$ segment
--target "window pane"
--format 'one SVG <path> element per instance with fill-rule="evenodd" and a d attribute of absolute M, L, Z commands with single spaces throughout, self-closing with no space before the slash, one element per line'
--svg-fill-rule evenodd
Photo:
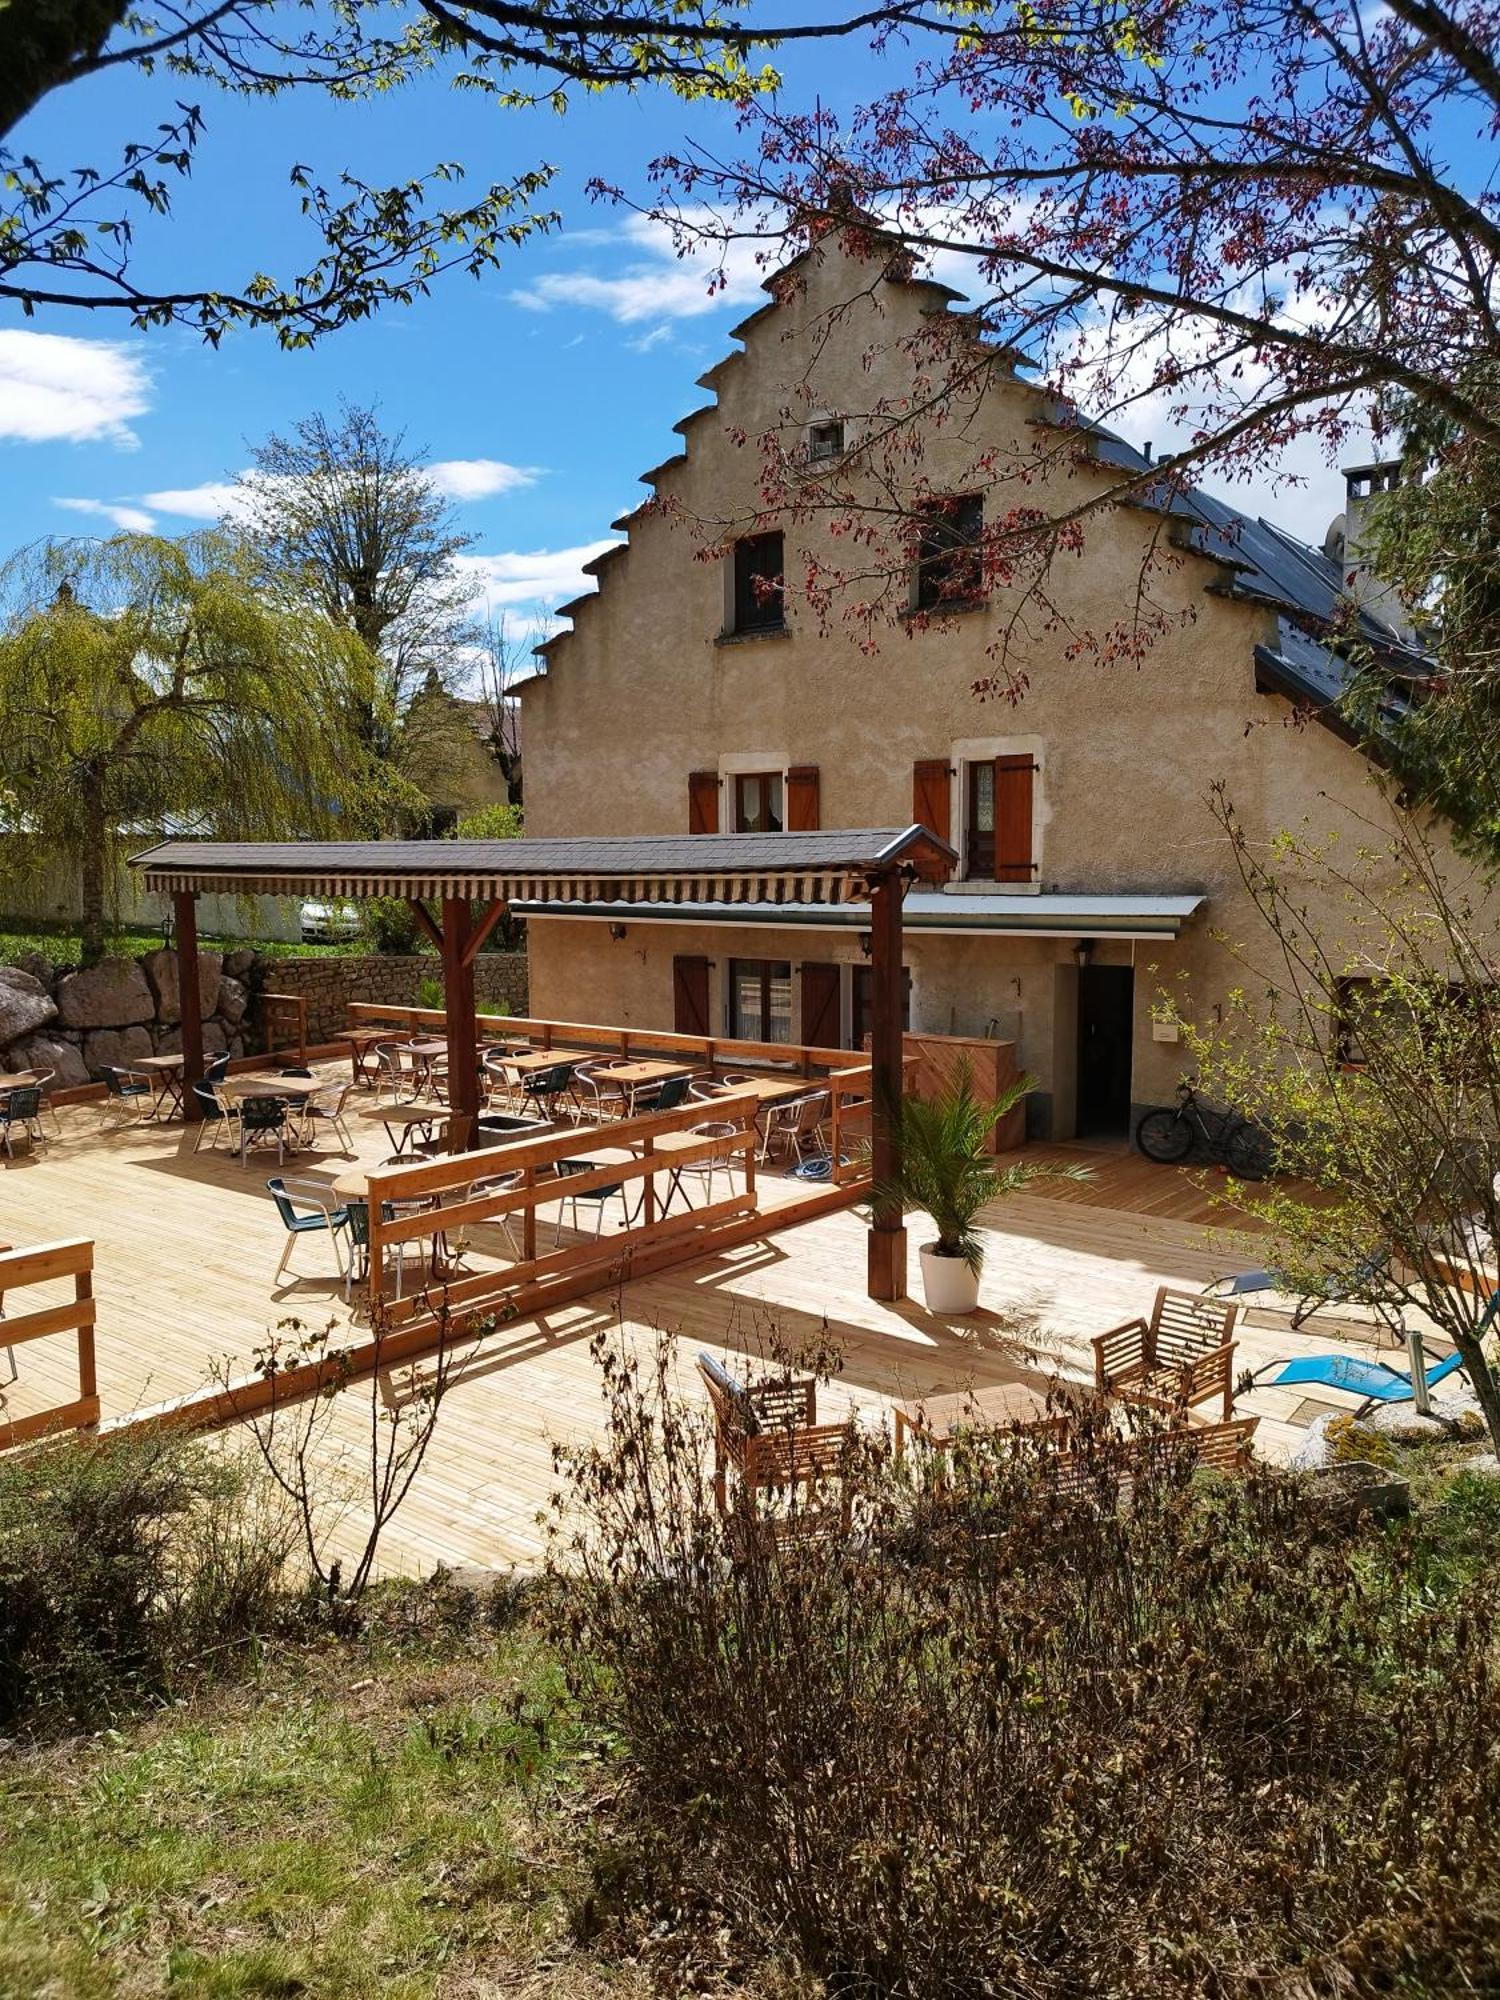
<path fill-rule="evenodd" d="M 974 830 L 981 833 L 994 833 L 994 765 L 987 762 L 972 767 L 971 795 Z"/>
<path fill-rule="evenodd" d="M 751 962 L 736 962 L 733 971 L 732 1031 L 735 1037 L 746 1040 L 765 1040 L 761 1010 L 762 985 L 760 964 Z"/>
<path fill-rule="evenodd" d="M 765 1039 L 774 1042 L 790 1042 L 792 1035 L 792 1010 L 790 964 L 768 965 L 769 1009 Z"/>
<path fill-rule="evenodd" d="M 780 582 L 784 562 L 782 533 L 776 532 L 743 538 L 735 544 L 735 631 L 748 631 L 778 628 L 783 624 L 783 595 Z"/>
<path fill-rule="evenodd" d="M 780 774 L 772 774 L 763 780 L 763 796 L 766 802 L 764 830 L 772 832 L 782 831 L 784 827 L 783 781 Z"/>

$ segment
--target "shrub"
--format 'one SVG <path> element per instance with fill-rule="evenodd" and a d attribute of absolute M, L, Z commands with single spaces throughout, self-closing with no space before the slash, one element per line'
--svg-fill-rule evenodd
<path fill-rule="evenodd" d="M 1493 1579 L 1448 1596 L 1416 1587 L 1408 1532 L 1342 1524 L 1297 1479 L 1263 1470 L 1232 1480 L 1195 1472 L 1179 1430 L 1146 1418 L 1133 1470 L 1114 1431 L 1085 1416 L 1068 1422 L 1078 1490 L 1057 1478 L 1057 1439 L 977 1432 L 927 1484 L 878 1437 L 858 1447 L 856 1533 L 839 1541 L 719 1519 L 709 1497 L 707 1428 L 673 1398 L 669 1356 L 644 1369 L 600 1343 L 611 1412 L 606 1443 L 566 1458 L 572 1527 L 559 1530 L 550 1617 L 582 1708 L 621 1746 L 629 1782 L 625 1828 L 602 1863 L 592 1919 L 648 1904 L 647 1933 L 667 1914 L 703 1941 L 727 1931 L 742 1959 L 785 1949 L 831 1992 L 921 2000 L 984 1994 L 1161 1996 L 1467 1990 L 1500 1949 L 1500 1902 L 1491 1886 L 1500 1847 L 1500 1714 Z"/>
<path fill-rule="evenodd" d="M 398 898 L 372 898 L 359 905 L 361 926 L 370 945 L 378 953 L 392 955 L 407 955 L 418 949 L 417 920 L 408 902 Z"/>
<path fill-rule="evenodd" d="M 290 1518 L 246 1456 L 180 1435 L 119 1436 L 59 1441 L 34 1452 L 0 1458 L 0 1725 L 65 1718 L 91 1722 L 161 1694 L 271 1627 L 293 1534 Z"/>
<path fill-rule="evenodd" d="M 444 984 L 439 978 L 428 977 L 420 980 L 417 985 L 415 1005 L 427 1009 L 443 1009 L 446 1003 Z"/>

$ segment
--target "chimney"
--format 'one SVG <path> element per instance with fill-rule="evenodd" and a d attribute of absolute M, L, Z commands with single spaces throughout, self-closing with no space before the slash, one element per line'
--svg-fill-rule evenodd
<path fill-rule="evenodd" d="M 1347 594 L 1361 609 L 1388 626 L 1406 643 L 1415 643 L 1415 631 L 1406 608 L 1396 593 L 1376 576 L 1365 556 L 1364 545 L 1373 509 L 1378 505 L 1381 496 L 1395 490 L 1403 482 L 1403 464 L 1399 458 L 1343 468 L 1346 492 L 1345 511 L 1330 524 L 1323 545 L 1325 554 L 1343 569 Z"/>

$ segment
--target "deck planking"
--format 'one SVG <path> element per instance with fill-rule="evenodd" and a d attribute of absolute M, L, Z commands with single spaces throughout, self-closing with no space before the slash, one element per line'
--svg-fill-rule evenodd
<path fill-rule="evenodd" d="M 660 1334 L 671 1338 L 673 1371 L 687 1394 L 698 1395 L 693 1359 L 700 1346 L 739 1364 L 764 1357 L 773 1338 L 785 1346 L 834 1345 L 844 1360 L 826 1403 L 876 1421 L 895 1401 L 959 1387 L 1090 1371 L 1089 1336 L 1148 1307 L 1158 1283 L 1194 1288 L 1256 1260 L 1215 1197 L 1214 1178 L 1115 1151 L 1068 1146 L 1030 1149 L 1027 1158 L 1089 1164 L 1091 1182 L 1044 1184 L 991 1211 L 981 1313 L 970 1321 L 936 1322 L 915 1299 L 886 1305 L 864 1297 L 865 1231 L 857 1215 L 841 1211 L 774 1233 L 774 1208 L 791 1186 L 775 1173 L 758 1176 L 771 1233 L 711 1258 L 633 1281 L 618 1299 L 605 1292 L 508 1325 L 459 1352 L 433 1449 L 385 1545 L 384 1563 L 403 1569 L 535 1562 L 545 1543 L 539 1520 L 555 1491 L 552 1445 L 599 1435 L 603 1411 L 591 1341 L 602 1333 L 644 1353 Z M 179 1124 L 105 1129 L 93 1105 L 65 1107 L 61 1137 L 0 1171 L 0 1240 L 24 1246 L 75 1234 L 94 1239 L 99 1391 L 106 1419 L 197 1391 L 219 1370 L 243 1374 L 278 1321 L 345 1327 L 358 1312 L 344 1304 L 326 1238 L 299 1245 L 290 1281 L 272 1283 L 284 1236 L 264 1183 L 277 1169 L 273 1152 L 247 1162 L 193 1145 L 193 1131 Z M 1239 1367 L 1339 1346 L 1358 1353 L 1390 1352 L 1358 1309 L 1322 1314 L 1299 1335 L 1274 1303 L 1255 1305 L 1241 1323 Z M 61 1336 L 28 1346 L 4 1413 L 24 1415 L 74 1394 L 73 1347 Z M 1273 1457 L 1287 1454 L 1310 1414 L 1298 1393 L 1258 1390 L 1237 1407 L 1263 1417 L 1257 1443 Z M 373 1165 L 388 1149 L 380 1129 L 352 1120 L 355 1154 L 329 1142 L 280 1171 L 329 1183 L 356 1160 Z M 355 1388 L 336 1405 L 328 1447 L 330 1488 L 341 1452 L 355 1465 L 368 1429 L 368 1392 Z M 374 1386 L 387 1399 L 407 1392 L 405 1369 Z M 357 1538 L 357 1507 L 337 1535 L 341 1545 Z M 920 1218 L 911 1227 L 914 1288 Z M 40 1287 L 27 1305 L 52 1303 Z"/>

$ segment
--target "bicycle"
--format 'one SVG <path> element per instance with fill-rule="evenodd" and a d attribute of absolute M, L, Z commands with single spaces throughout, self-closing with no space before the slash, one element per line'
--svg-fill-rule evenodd
<path fill-rule="evenodd" d="M 1192 1079 L 1186 1079 L 1177 1087 L 1178 1107 L 1158 1107 L 1146 1113 L 1137 1128 L 1136 1141 L 1143 1155 L 1159 1164 L 1173 1164 L 1183 1161 L 1199 1143 L 1207 1157 L 1225 1164 L 1238 1178 L 1252 1182 L 1264 1179 L 1273 1167 L 1273 1143 L 1267 1131 L 1238 1113 L 1217 1111 L 1200 1103 Z"/>

